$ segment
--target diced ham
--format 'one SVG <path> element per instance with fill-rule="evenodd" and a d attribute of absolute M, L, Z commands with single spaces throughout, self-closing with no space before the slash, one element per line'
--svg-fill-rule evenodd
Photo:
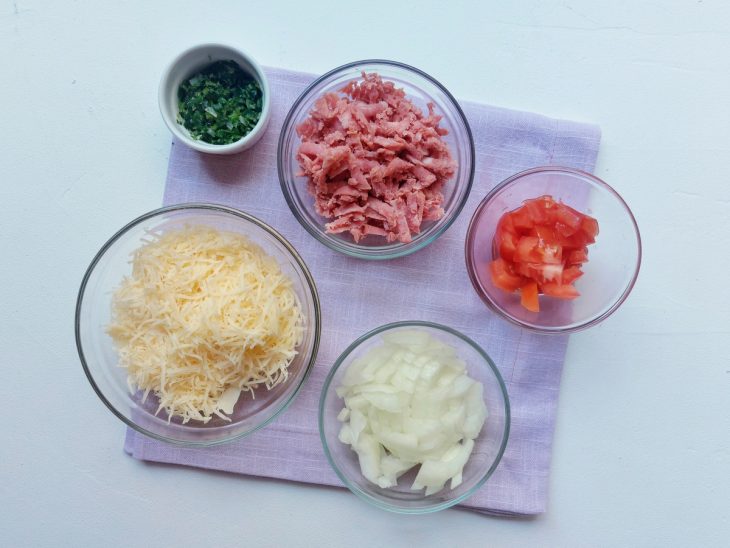
<path fill-rule="evenodd" d="M 419 233 L 421 224 L 423 219 L 423 215 L 425 202 L 425 198 L 424 193 L 420 191 L 416 191 L 407 195 L 406 199 L 407 211 L 407 219 L 409 228 L 412 233 Z"/>
<path fill-rule="evenodd" d="M 366 214 L 367 216 L 369 211 L 371 217 L 373 212 L 386 224 L 390 227 L 394 227 L 396 224 L 396 212 L 392 205 L 388 204 L 373 196 L 369 196 L 367 204 Z"/>
<path fill-rule="evenodd" d="M 422 187 L 426 187 L 437 181 L 437 178 L 435 174 L 422 166 L 418 165 L 419 166 L 414 166 L 412 170 L 413 174 L 421 184 Z"/>
<path fill-rule="evenodd" d="M 336 217 L 340 217 L 346 215 L 354 213 L 364 213 L 365 207 L 353 202 L 349 204 L 338 206 L 333 212 Z"/>
<path fill-rule="evenodd" d="M 362 228 L 363 228 L 363 235 L 374 235 L 387 237 L 388 233 L 385 229 L 372 225 L 368 224 L 364 224 Z"/>
<path fill-rule="evenodd" d="M 326 149 L 324 145 L 319 143 L 308 141 L 303 141 L 298 150 L 298 154 L 313 158 L 319 157 L 323 155 Z"/>
<path fill-rule="evenodd" d="M 345 136 L 342 131 L 336 130 L 326 135 L 324 140 L 326 144 L 332 146 L 341 143 L 345 142 Z"/>
<path fill-rule="evenodd" d="M 300 124 L 296 128 L 298 134 L 304 142 L 304 139 L 310 139 L 314 138 L 321 128 L 321 124 L 320 124 L 311 117 L 306 119 Z"/>
<path fill-rule="evenodd" d="M 396 210 L 396 231 L 398 240 L 404 243 L 408 243 L 412 240 L 411 233 L 408 222 L 408 210 L 402 198 L 400 198 L 395 202 L 394 206 Z"/>
<path fill-rule="evenodd" d="M 335 177 L 349 168 L 351 152 L 348 146 L 340 146 L 336 147 L 329 147 L 323 155 L 322 170 L 328 177 Z"/>
<path fill-rule="evenodd" d="M 406 143 L 402 138 L 392 138 L 379 136 L 375 136 L 372 140 L 373 143 L 383 149 L 394 152 L 399 152 L 405 149 Z"/>
<path fill-rule="evenodd" d="M 389 162 L 385 169 L 384 177 L 397 178 L 401 175 L 410 171 L 414 166 L 408 162 L 400 158 L 396 157 Z"/>
<path fill-rule="evenodd" d="M 315 209 L 319 215 L 332 220 L 324 226 L 329 233 L 349 232 L 356 242 L 368 236 L 383 237 L 389 242 L 397 240 L 406 243 L 421 231 L 422 223 L 440 219 L 443 215 L 443 186 L 453 177 L 457 166 L 443 137 L 448 132 L 439 125 L 442 117 L 435 112 L 435 106 L 429 103 L 427 114 L 414 105 L 393 82 L 384 81 L 376 74 L 363 74 L 361 80 L 353 80 L 343 87 L 340 94 L 328 92 L 316 101 L 308 117 L 295 128 L 302 141 L 296 155 L 303 176 L 307 178 L 307 190 L 315 197 Z"/>
<path fill-rule="evenodd" d="M 363 192 L 354 187 L 347 184 L 343 184 L 331 195 L 334 197 L 341 196 L 339 197 L 348 196 L 359 198 L 363 196 Z"/>

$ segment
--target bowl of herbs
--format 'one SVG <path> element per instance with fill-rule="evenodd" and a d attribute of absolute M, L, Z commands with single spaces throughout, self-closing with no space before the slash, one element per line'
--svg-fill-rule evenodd
<path fill-rule="evenodd" d="M 267 79 L 259 64 L 249 55 L 237 48 L 221 44 L 202 44 L 186 50 L 173 60 L 163 74 L 159 89 L 159 105 L 163 119 L 177 140 L 198 151 L 215 154 L 233 154 L 250 148 L 262 137 L 270 118 L 270 94 Z"/>

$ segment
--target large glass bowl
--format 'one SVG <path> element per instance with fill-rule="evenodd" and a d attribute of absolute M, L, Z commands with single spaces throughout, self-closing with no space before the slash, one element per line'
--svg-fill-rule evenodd
<path fill-rule="evenodd" d="M 498 466 L 506 446 L 510 427 L 510 405 L 504 382 L 494 362 L 476 343 L 462 334 L 446 326 L 422 321 L 404 321 L 384 325 L 362 336 L 351 344 L 336 361 L 324 383 L 319 405 L 319 430 L 325 453 L 331 465 L 343 483 L 357 496 L 382 509 L 405 514 L 422 514 L 445 509 L 465 500 L 484 484 Z M 368 480 L 362 475 L 357 454 L 337 438 L 342 423 L 336 417 L 345 404 L 335 391 L 341 384 L 348 367 L 372 348 L 383 344 L 383 334 L 405 330 L 425 331 L 435 338 L 455 348 L 459 357 L 466 362 L 468 375 L 483 384 L 485 401 L 488 416 L 480 433 L 476 439 L 472 454 L 463 471 L 463 483 L 454 489 L 449 489 L 448 485 L 440 492 L 427 496 L 424 491 L 412 491 L 410 487 L 417 472 L 417 468 L 410 471 L 400 478 L 397 487 L 382 488 Z"/>
<path fill-rule="evenodd" d="M 445 87 L 429 75 L 416 68 L 398 62 L 383 60 L 365 60 L 346 64 L 327 73 L 314 81 L 294 103 L 285 120 L 280 135 L 277 157 L 279 179 L 284 196 L 292 212 L 306 230 L 320 242 L 341 253 L 363 259 L 388 259 L 410 254 L 426 246 L 442 234 L 458 216 L 467 200 L 474 176 L 474 146 L 470 127 L 458 103 Z M 356 244 L 349 233 L 330 234 L 325 231 L 325 223 L 331 221 L 318 215 L 314 207 L 314 198 L 308 193 L 306 178 L 297 175 L 300 169 L 295 156 L 301 141 L 295 129 L 308 115 L 316 100 L 327 92 L 337 92 L 350 81 L 361 78 L 361 72 L 371 73 L 376 72 L 386 81 L 392 81 L 399 87 L 404 89 L 408 98 L 426 113 L 428 102 L 434 103 L 437 114 L 442 115 L 441 125 L 450 132 L 444 137 L 458 165 L 456 173 L 444 186 L 444 216 L 438 221 L 424 222 L 418 235 L 409 243 L 393 242 L 388 244 L 383 237 L 368 236 Z"/>
<path fill-rule="evenodd" d="M 112 412 L 129 426 L 146 435 L 166 442 L 189 445 L 212 445 L 226 442 L 250 433 L 267 424 L 290 404 L 312 369 L 320 341 L 321 318 L 319 298 L 311 274 L 296 250 L 276 231 L 253 216 L 227 207 L 209 204 L 182 204 L 155 210 L 132 221 L 111 237 L 94 258 L 83 279 L 77 301 L 75 321 L 76 344 L 83 368 L 95 392 Z M 112 295 L 124 276 L 131 273 L 131 253 L 138 248 L 149 231 L 163 231 L 183 227 L 187 225 L 203 225 L 243 234 L 277 261 L 283 273 L 291 279 L 301 304 L 305 320 L 303 341 L 297 349 L 298 354 L 290 365 L 288 379 L 270 390 L 260 387 L 255 390 L 255 400 L 245 393 L 239 400 L 230 416 L 231 423 L 215 417 L 207 423 L 192 420 L 185 424 L 175 417 L 169 422 L 164 409 L 156 416 L 157 398 L 150 394 L 144 404 L 140 393 L 131 393 L 127 385 L 127 371 L 119 366 L 117 354 L 106 328 L 110 321 Z"/>
<path fill-rule="evenodd" d="M 584 329 L 597 324 L 614 312 L 627 298 L 637 279 L 642 255 L 640 234 L 634 217 L 626 203 L 613 188 L 595 176 L 575 169 L 560 167 L 538 167 L 517 174 L 505 180 L 487 194 L 475 211 L 468 228 L 465 247 L 466 266 L 474 289 L 486 305 L 507 320 L 529 329 L 544 333 L 568 333 Z M 597 219 L 599 230 L 595 243 L 588 246 L 588 262 L 583 265 L 584 275 L 573 284 L 582 295 L 573 300 L 564 300 L 540 295 L 540 312 L 531 312 L 521 306 L 519 293 L 508 293 L 496 287 L 491 280 L 489 263 L 493 258 L 493 240 L 497 224 L 504 213 L 520 207 L 525 200 L 542 196 L 547 195 Z"/>

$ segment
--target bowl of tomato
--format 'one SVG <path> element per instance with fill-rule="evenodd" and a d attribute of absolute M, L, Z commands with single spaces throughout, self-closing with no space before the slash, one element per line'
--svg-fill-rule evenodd
<path fill-rule="evenodd" d="M 641 239 L 636 221 L 627 204 L 611 186 L 593 175 L 570 168 L 549 166 L 530 169 L 509 177 L 489 192 L 476 209 L 468 228 L 465 247 L 467 270 L 476 293 L 488 307 L 509 321 L 528 329 L 545 333 L 570 333 L 595 325 L 609 316 L 626 300 L 636 281 L 641 263 Z"/>

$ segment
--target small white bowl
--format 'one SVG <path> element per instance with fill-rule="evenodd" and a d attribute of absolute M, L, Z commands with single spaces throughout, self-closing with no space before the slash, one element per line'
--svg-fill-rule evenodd
<path fill-rule="evenodd" d="M 208 43 L 195 46 L 185 51 L 173 60 L 163 74 L 159 88 L 159 106 L 163 119 L 174 136 L 189 147 L 202 152 L 214 154 L 234 154 L 250 148 L 260 140 L 264 133 L 270 119 L 270 91 L 267 79 L 261 67 L 251 56 L 237 48 L 228 45 Z M 262 91 L 262 113 L 256 126 L 246 135 L 239 140 L 225 145 L 216 145 L 193 139 L 187 129 L 177 122 L 178 108 L 178 89 L 184 81 L 214 62 L 224 60 L 233 60 L 258 83 Z"/>

